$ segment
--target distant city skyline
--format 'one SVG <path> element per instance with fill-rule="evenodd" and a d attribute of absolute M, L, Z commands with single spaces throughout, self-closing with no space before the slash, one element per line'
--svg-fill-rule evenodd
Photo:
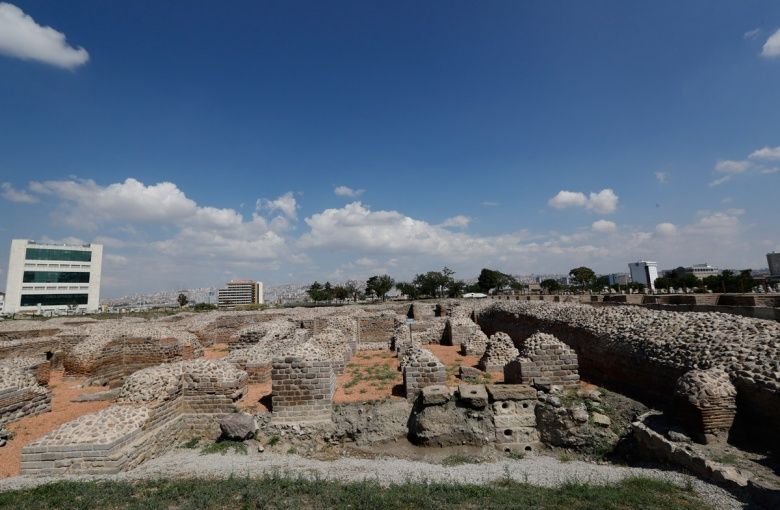
<path fill-rule="evenodd" d="M 5 282 L 11 238 L 104 245 L 101 297 L 107 298 L 179 288 L 219 287 L 232 278 L 251 278 L 269 286 L 365 278 L 385 272 L 402 281 L 424 271 L 451 267 L 459 278 L 473 278 L 483 266 L 514 274 L 563 274 L 583 264 L 602 274 L 626 272 L 629 261 L 654 260 L 663 269 L 706 262 L 721 268 L 766 268 L 766 253 L 780 250 L 777 192 L 780 187 L 780 2 L 659 1 L 641 7 L 616 0 L 594 3 L 452 2 L 203 2 L 186 6 L 145 0 L 124 4 L 85 0 L 42 2 L 0 0 L 0 282 Z"/>

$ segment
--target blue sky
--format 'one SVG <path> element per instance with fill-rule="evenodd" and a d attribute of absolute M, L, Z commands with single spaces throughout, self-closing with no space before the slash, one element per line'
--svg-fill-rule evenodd
<path fill-rule="evenodd" d="M 111 1 L 0 2 L 0 265 L 5 269 L 10 238 L 105 243 L 104 295 L 220 284 L 230 277 L 250 277 L 273 283 L 337 280 L 387 271 L 399 280 L 446 264 L 468 278 L 485 266 L 516 273 L 564 272 L 582 263 L 602 272 L 625 271 L 628 260 L 652 259 L 663 268 L 706 261 L 724 267 L 766 267 L 765 253 L 780 249 L 780 3 L 772 1 L 566 2 L 193 2 Z"/>

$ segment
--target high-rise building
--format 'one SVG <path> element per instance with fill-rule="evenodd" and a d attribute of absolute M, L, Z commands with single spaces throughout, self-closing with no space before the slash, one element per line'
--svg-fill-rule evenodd
<path fill-rule="evenodd" d="M 96 244 L 74 245 L 54 244 L 15 239 L 11 243 L 4 309 L 4 313 L 37 312 L 57 310 L 77 310 L 91 312 L 98 311 L 99 305 L 102 259 L 102 245 Z"/>
<path fill-rule="evenodd" d="M 245 280 L 235 279 L 227 282 L 226 288 L 218 290 L 218 306 L 225 307 L 240 305 L 262 304 L 264 303 L 262 282 L 258 282 L 250 280 Z"/>
<path fill-rule="evenodd" d="M 769 268 L 769 272 L 771 276 L 780 276 L 780 253 L 771 252 L 766 255 Z"/>
<path fill-rule="evenodd" d="M 647 289 L 655 290 L 655 281 L 658 277 L 657 263 L 649 261 L 640 261 L 628 264 L 632 281 L 634 283 L 644 284 Z"/>

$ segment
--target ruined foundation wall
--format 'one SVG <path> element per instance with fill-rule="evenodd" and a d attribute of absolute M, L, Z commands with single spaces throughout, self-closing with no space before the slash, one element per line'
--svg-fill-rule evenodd
<path fill-rule="evenodd" d="M 332 400 L 335 392 L 336 378 L 330 361 L 321 360 L 307 360 L 303 357 L 289 356 L 287 357 L 274 359 L 272 374 L 272 416 L 274 421 L 284 423 L 327 421 L 331 420 Z"/>
<path fill-rule="evenodd" d="M 720 314 L 712 319 L 728 325 L 721 329 L 707 325 L 707 318 L 691 314 L 675 314 L 661 319 L 693 323 L 680 331 L 690 334 L 701 332 L 697 343 L 687 344 L 679 339 L 680 334 L 670 330 L 668 342 L 658 331 L 647 330 L 647 348 L 639 347 L 644 340 L 636 335 L 631 342 L 621 339 L 622 334 L 641 335 L 641 321 L 658 320 L 647 314 L 666 314 L 641 308 L 625 307 L 625 313 L 638 315 L 639 325 L 632 324 L 631 318 L 610 317 L 605 314 L 609 309 L 577 305 L 521 303 L 515 304 L 497 304 L 482 310 L 476 320 L 487 334 L 502 331 L 508 333 L 517 345 L 537 331 L 551 334 L 574 349 L 578 355 L 580 376 L 589 381 L 669 410 L 676 381 L 697 362 L 707 366 L 724 366 L 737 390 L 737 423 L 743 426 L 749 436 L 768 445 L 773 449 L 780 449 L 780 437 L 770 431 L 780 430 L 780 383 L 762 374 L 761 379 L 753 372 L 773 365 L 748 359 L 757 355 L 778 359 L 772 352 L 772 339 L 778 338 L 772 322 L 763 322 Z M 541 313 L 533 307 L 558 307 L 583 307 L 576 312 L 584 314 L 597 313 L 603 327 L 630 331 L 611 336 L 568 325 L 561 316 L 553 319 L 538 318 L 562 313 L 557 308 Z M 734 332 L 751 340 L 739 341 Z M 755 328 L 760 328 L 765 333 L 753 334 Z M 682 350 L 678 355 L 672 344 Z M 721 335 L 709 340 L 708 335 Z M 755 342 L 761 347 L 750 347 Z"/>

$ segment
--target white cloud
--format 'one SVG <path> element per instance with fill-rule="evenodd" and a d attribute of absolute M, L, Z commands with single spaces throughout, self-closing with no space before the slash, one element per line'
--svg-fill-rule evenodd
<path fill-rule="evenodd" d="M 366 191 L 363 189 L 354 189 L 347 186 L 342 185 L 338 186 L 334 189 L 334 193 L 338 196 L 342 196 L 347 197 L 356 198 L 362 195 Z"/>
<path fill-rule="evenodd" d="M 500 206 L 500 203 L 499 202 L 491 201 L 484 201 L 480 204 L 486 207 L 496 207 Z"/>
<path fill-rule="evenodd" d="M 756 29 L 750 30 L 748 31 L 743 34 L 744 39 L 752 40 L 756 39 L 761 33 L 763 31 L 759 28 L 754 28 Z"/>
<path fill-rule="evenodd" d="M 273 200 L 258 200 L 257 203 L 258 209 L 263 208 L 273 211 L 280 211 L 288 220 L 297 220 L 297 210 L 299 207 L 295 198 L 292 192 L 288 192 L 283 195 Z"/>
<path fill-rule="evenodd" d="M 771 160 L 780 160 L 780 146 L 774 147 L 770 147 L 766 146 L 753 152 L 749 156 L 750 159 Z"/>
<path fill-rule="evenodd" d="M 587 208 L 601 214 L 607 214 L 612 213 L 616 210 L 619 199 L 612 189 L 605 189 L 597 193 L 590 193 L 588 201 Z"/>
<path fill-rule="evenodd" d="M 701 234 L 711 236 L 727 236 L 736 234 L 741 226 L 740 216 L 744 215 L 745 211 L 742 209 L 729 209 L 725 211 L 699 211 L 697 215 L 699 220 L 685 228 L 688 233 Z"/>
<path fill-rule="evenodd" d="M 458 215 L 445 219 L 439 226 L 444 227 L 464 228 L 468 227 L 471 221 L 470 217 L 463 215 Z"/>
<path fill-rule="evenodd" d="M 669 176 L 667 172 L 655 172 L 655 175 L 654 173 L 656 179 L 659 183 L 664 184 L 668 182 L 668 178 Z"/>
<path fill-rule="evenodd" d="M 676 226 L 672 223 L 664 222 L 656 225 L 655 230 L 658 235 L 665 237 L 670 237 L 676 235 L 678 230 Z"/>
<path fill-rule="evenodd" d="M 0 183 L 0 196 L 9 201 L 17 203 L 29 203 L 27 204 L 37 203 L 39 199 L 23 190 L 17 190 L 9 182 Z"/>
<path fill-rule="evenodd" d="M 724 173 L 735 174 L 742 173 L 750 169 L 751 165 L 752 164 L 748 161 L 720 160 L 715 164 L 715 171 L 720 173 Z"/>
<path fill-rule="evenodd" d="M 612 189 L 607 188 L 597 192 L 592 192 L 586 197 L 585 193 L 562 190 L 548 201 L 548 205 L 554 208 L 560 209 L 572 207 L 585 207 L 600 214 L 607 214 L 612 213 L 616 210 L 619 199 Z"/>
<path fill-rule="evenodd" d="M 176 185 L 168 181 L 147 186 L 134 178 L 127 178 L 124 182 L 101 186 L 92 180 L 79 180 L 30 182 L 30 190 L 36 193 L 55 195 L 71 206 L 64 211 L 64 221 L 74 225 L 93 226 L 97 223 L 108 222 L 132 222 L 147 223 L 180 221 L 196 214 L 198 208 L 195 202 L 187 197 Z"/>
<path fill-rule="evenodd" d="M 379 264 L 378 260 L 371 258 L 367 257 L 363 257 L 356 260 L 355 260 L 354 264 L 361 267 L 375 267 L 379 265 Z"/>
<path fill-rule="evenodd" d="M 732 175 L 726 175 L 724 176 L 716 179 L 712 181 L 708 184 L 710 187 L 715 187 L 725 183 L 726 182 L 730 181 L 732 177 Z"/>
<path fill-rule="evenodd" d="M 780 57 L 780 28 L 768 38 L 762 49 L 762 56 L 769 58 L 776 57 Z"/>
<path fill-rule="evenodd" d="M 616 231 L 617 227 L 616 223 L 608 220 L 601 219 L 593 222 L 591 227 L 593 231 L 600 233 L 612 233 Z"/>
<path fill-rule="evenodd" d="M 554 208 L 561 209 L 571 207 L 585 206 L 587 203 L 587 199 L 584 193 L 580 192 L 573 192 L 564 190 L 560 190 L 555 196 L 548 200 L 548 205 Z"/>
<path fill-rule="evenodd" d="M 89 60 L 88 51 L 81 47 L 75 48 L 69 45 L 64 34 L 48 26 L 41 26 L 31 17 L 14 5 L 3 2 L 0 5 L 0 53 L 24 60 L 35 60 L 65 69 L 72 69 L 84 64 Z"/>

